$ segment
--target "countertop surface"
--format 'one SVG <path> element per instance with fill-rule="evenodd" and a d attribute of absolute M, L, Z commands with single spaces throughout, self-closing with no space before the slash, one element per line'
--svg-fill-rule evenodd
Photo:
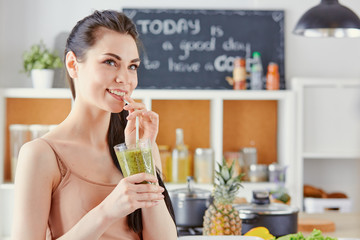
<path fill-rule="evenodd" d="M 299 219 L 305 219 L 309 218 L 314 219 L 324 219 L 333 221 L 335 224 L 335 232 L 326 232 L 322 235 L 327 236 L 341 238 L 360 238 L 360 213 L 344 213 L 328 212 L 325 213 L 308 214 L 306 213 L 299 213 Z M 306 232 L 303 232 L 304 236 L 306 236 L 310 233 Z"/>

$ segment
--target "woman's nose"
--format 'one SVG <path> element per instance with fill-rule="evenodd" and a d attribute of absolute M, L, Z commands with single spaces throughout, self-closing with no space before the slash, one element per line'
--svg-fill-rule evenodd
<path fill-rule="evenodd" d="M 126 83 L 128 79 L 127 72 L 125 70 L 121 69 L 120 68 L 116 76 L 115 81 L 118 83 Z"/>

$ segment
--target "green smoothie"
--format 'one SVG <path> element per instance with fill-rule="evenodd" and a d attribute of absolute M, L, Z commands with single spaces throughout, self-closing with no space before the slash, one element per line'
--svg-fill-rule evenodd
<path fill-rule="evenodd" d="M 121 151 L 116 151 L 116 154 L 122 171 L 125 178 L 126 177 L 137 173 L 141 173 L 143 172 L 151 174 L 155 176 L 156 176 L 155 171 L 155 170 L 152 159 L 151 149 L 150 148 L 146 148 L 144 149 L 128 149 Z"/>

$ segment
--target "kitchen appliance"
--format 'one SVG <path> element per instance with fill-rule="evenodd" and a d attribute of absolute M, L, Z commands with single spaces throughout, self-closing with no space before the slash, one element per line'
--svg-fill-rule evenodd
<path fill-rule="evenodd" d="M 206 210 L 211 202 L 211 192 L 205 189 L 193 188 L 193 181 L 192 177 L 187 177 L 187 187 L 178 189 L 170 190 L 169 194 L 173 207 L 175 215 L 176 222 L 178 227 L 187 228 L 198 228 L 202 227 L 203 223 L 203 217 Z"/>
<path fill-rule="evenodd" d="M 298 215 L 299 209 L 291 207 L 285 204 L 275 203 L 270 203 L 269 197 L 269 193 L 266 191 L 253 191 L 253 198 L 252 203 L 248 204 L 235 204 L 235 208 L 239 211 L 240 217 L 242 220 L 242 234 L 246 233 L 246 232 L 255 227 L 263 226 L 267 228 L 270 232 L 272 234 L 277 237 L 297 232 L 298 228 Z"/>

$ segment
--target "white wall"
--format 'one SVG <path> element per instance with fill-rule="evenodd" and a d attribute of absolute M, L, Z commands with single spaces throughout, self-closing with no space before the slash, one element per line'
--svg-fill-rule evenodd
<path fill-rule="evenodd" d="M 296 22 L 306 10 L 320 2 L 320 0 L 213 0 L 184 0 L 180 1 L 150 0 L 125 1 L 111 0 L 102 1 L 98 0 L 30 0 L 0 0 L 0 87 L 30 87 L 31 83 L 27 75 L 18 72 L 22 69 L 22 53 L 41 39 L 49 46 L 56 48 L 62 53 L 63 49 L 63 42 L 66 37 L 63 33 L 69 32 L 78 20 L 91 13 L 95 9 L 99 10 L 111 8 L 120 10 L 124 7 L 179 8 L 226 9 L 285 9 L 285 71 L 288 87 L 292 77 L 337 77 L 342 78 L 346 77 L 359 78 L 360 74 L 359 60 L 360 56 L 360 39 L 310 39 L 292 35 L 292 31 Z M 360 15 L 360 0 L 339 0 L 344 4 Z M 56 85 L 63 86 L 61 79 Z"/>

